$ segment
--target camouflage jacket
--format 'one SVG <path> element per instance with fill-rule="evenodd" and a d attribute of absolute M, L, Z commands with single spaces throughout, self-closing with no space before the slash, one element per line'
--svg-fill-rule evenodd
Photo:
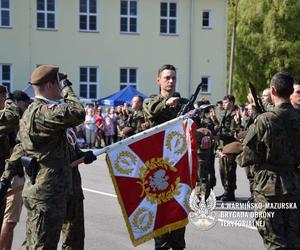
<path fill-rule="evenodd" d="M 0 176 L 3 172 L 5 167 L 5 159 L 9 158 L 10 150 L 9 139 L 8 134 L 18 128 L 19 120 L 19 112 L 17 107 L 15 103 L 10 99 L 9 99 L 5 101 L 5 105 L 3 110 L 0 110 Z"/>
<path fill-rule="evenodd" d="M 133 134 L 139 133 L 140 132 L 144 130 L 142 127 L 142 123 L 143 125 L 147 120 L 143 110 L 137 110 L 139 111 L 135 111 L 129 115 L 129 117 L 125 123 L 125 126 L 130 127 L 133 129 Z"/>
<path fill-rule="evenodd" d="M 219 120 L 219 129 L 218 144 L 221 149 L 223 146 L 232 142 L 235 141 L 234 135 L 240 130 L 240 123 L 237 123 L 234 118 L 235 114 L 236 116 L 235 110 L 231 110 L 224 113 L 221 120 Z"/>
<path fill-rule="evenodd" d="M 9 132 L 14 131 L 17 127 L 18 129 L 19 119 L 20 117 L 18 108 L 16 104 L 10 99 L 7 99 L 5 102 L 5 106 L 3 110 L 0 110 L 0 137 L 7 136 Z"/>
<path fill-rule="evenodd" d="M 258 116 L 253 126 L 251 126 L 244 140 L 244 151 L 238 156 L 237 161 L 240 166 L 245 167 L 255 165 L 255 190 L 260 193 L 266 196 L 274 196 L 288 194 L 294 194 L 298 193 L 300 189 L 300 185 L 296 169 L 299 165 L 300 161 L 300 112 L 296 110 L 288 102 L 274 107 L 273 111 L 264 113 Z"/>
<path fill-rule="evenodd" d="M 62 104 L 50 104 L 45 100 L 37 97 L 24 113 L 20 123 L 20 129 L 18 135 L 20 143 L 15 146 L 12 156 L 6 163 L 6 168 L 3 176 L 9 179 L 16 174 L 17 165 L 20 165 L 20 157 L 25 154 L 30 157 L 36 157 L 38 164 L 38 172 L 34 186 L 27 177 L 25 183 L 22 196 L 43 200 L 50 198 L 56 195 L 65 194 L 71 191 L 71 178 L 70 155 L 68 142 L 66 134 L 67 128 L 76 126 L 82 123 L 85 118 L 85 113 L 84 108 L 70 87 L 64 87 L 64 99 L 66 101 Z"/>
<path fill-rule="evenodd" d="M 177 117 L 177 115 L 179 112 L 183 104 L 187 103 L 188 100 L 184 98 L 180 98 L 179 103 L 175 108 L 167 106 L 166 104 L 167 98 L 164 97 L 160 95 L 154 95 L 150 98 L 148 98 L 144 101 L 143 106 L 144 111 L 146 115 L 150 122 L 150 127 L 153 127 Z"/>

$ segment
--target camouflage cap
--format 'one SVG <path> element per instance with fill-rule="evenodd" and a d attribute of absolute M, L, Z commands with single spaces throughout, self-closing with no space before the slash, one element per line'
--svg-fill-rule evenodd
<path fill-rule="evenodd" d="M 5 93 L 7 93 L 7 87 L 4 85 L 0 84 L 0 94 Z"/>
<path fill-rule="evenodd" d="M 34 70 L 31 75 L 31 80 L 29 83 L 29 84 L 34 85 L 38 85 L 56 79 L 58 71 L 59 71 L 59 67 L 58 67 L 54 65 L 41 65 Z"/>
<path fill-rule="evenodd" d="M 243 146 L 241 142 L 236 141 L 231 143 L 230 143 L 224 146 L 223 149 L 222 153 L 225 154 L 238 154 L 242 152 L 243 150 Z"/>

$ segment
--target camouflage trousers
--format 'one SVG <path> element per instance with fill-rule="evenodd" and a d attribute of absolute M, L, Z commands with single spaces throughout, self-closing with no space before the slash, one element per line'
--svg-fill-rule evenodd
<path fill-rule="evenodd" d="M 154 238 L 155 242 L 155 250 L 167 250 L 171 248 L 171 249 L 176 250 L 181 250 L 185 248 L 185 241 L 184 237 L 185 233 L 185 227 L 178 229 Z"/>
<path fill-rule="evenodd" d="M 66 210 L 66 196 L 59 196 L 59 198 L 54 198 L 47 200 L 39 200 L 26 197 L 23 197 L 24 206 L 26 207 L 27 211 L 26 234 L 26 239 L 22 246 L 22 250 L 34 250 L 38 249 L 49 250 L 53 250 L 57 249 L 57 245 L 59 241 L 61 229 L 65 218 Z"/>
<path fill-rule="evenodd" d="M 247 178 L 249 181 L 249 187 L 251 195 L 251 197 L 253 197 L 254 185 L 255 181 L 254 183 L 254 166 L 248 166 L 250 167 L 246 167 L 244 168 L 246 173 Z"/>
<path fill-rule="evenodd" d="M 300 249 L 300 215 L 299 204 L 298 200 L 294 197 L 283 196 L 281 197 L 277 196 L 267 197 L 257 192 L 254 192 L 254 197 L 255 203 L 259 203 L 263 204 L 270 203 L 297 203 L 297 209 L 272 209 L 268 208 L 256 209 L 256 212 L 268 212 L 270 215 L 273 211 L 275 215 L 267 219 L 267 216 L 264 216 L 256 218 L 258 232 L 259 232 L 263 239 L 265 247 L 270 250 L 285 249 Z"/>
<path fill-rule="evenodd" d="M 67 211 L 65 220 L 62 229 L 62 249 L 69 250 L 84 250 L 84 239 L 85 235 L 84 220 L 84 215 L 83 200 L 84 198 L 82 192 L 80 193 L 75 193 L 69 196 L 67 204 Z"/>
<path fill-rule="evenodd" d="M 223 157 L 219 159 L 220 174 L 221 180 L 224 190 L 228 192 L 232 192 L 237 188 L 236 183 L 236 171 L 237 165 L 234 157 Z"/>

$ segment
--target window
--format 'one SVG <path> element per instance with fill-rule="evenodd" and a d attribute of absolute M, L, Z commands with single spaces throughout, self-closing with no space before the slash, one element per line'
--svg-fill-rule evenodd
<path fill-rule="evenodd" d="M 97 5 L 97 0 L 80 0 L 80 7 L 79 5 L 80 11 L 80 21 L 79 19 L 80 25 L 80 31 L 87 31 L 94 32 L 98 31 L 97 20 L 98 20 Z"/>
<path fill-rule="evenodd" d="M 10 27 L 11 25 L 11 13 L 10 6 L 11 8 L 10 1 L 10 0 L 0 0 L 0 27 Z"/>
<path fill-rule="evenodd" d="M 98 68 L 96 67 L 80 67 L 80 97 L 85 98 L 91 99 L 95 99 L 98 98 L 97 96 L 98 76 Z"/>
<path fill-rule="evenodd" d="M 202 28 L 212 28 L 211 12 L 212 11 L 203 11 L 202 14 Z"/>
<path fill-rule="evenodd" d="M 203 93 L 207 93 L 207 94 L 211 93 L 211 77 L 209 76 L 205 76 L 201 77 L 201 82 L 204 84 L 202 84 L 200 92 Z"/>
<path fill-rule="evenodd" d="M 136 33 L 137 31 L 137 20 L 138 16 L 137 15 L 138 9 L 137 11 L 138 6 L 138 2 L 135 0 L 121 0 L 120 15 L 120 30 L 121 32 Z"/>
<path fill-rule="evenodd" d="M 163 34 L 177 34 L 177 3 L 175 2 L 161 2 L 160 7 L 160 33 Z"/>
<path fill-rule="evenodd" d="M 132 87 L 136 88 L 137 82 L 137 69 L 135 68 L 121 68 L 120 71 L 120 90 L 128 86 L 134 86 Z"/>
<path fill-rule="evenodd" d="M 37 0 L 37 28 L 40 29 L 55 29 L 55 0 Z"/>
<path fill-rule="evenodd" d="M 11 65 L 9 64 L 0 64 L 0 83 L 6 86 L 9 93 L 10 92 L 11 92 L 12 77 L 10 76 L 12 75 L 11 70 Z"/>

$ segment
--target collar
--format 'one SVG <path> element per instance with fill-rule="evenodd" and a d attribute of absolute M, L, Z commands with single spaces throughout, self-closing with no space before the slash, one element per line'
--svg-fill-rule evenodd
<path fill-rule="evenodd" d="M 41 96 L 35 96 L 35 98 L 43 100 L 48 103 L 51 104 L 60 104 L 60 101 L 57 101 L 51 100 L 45 97 Z"/>

